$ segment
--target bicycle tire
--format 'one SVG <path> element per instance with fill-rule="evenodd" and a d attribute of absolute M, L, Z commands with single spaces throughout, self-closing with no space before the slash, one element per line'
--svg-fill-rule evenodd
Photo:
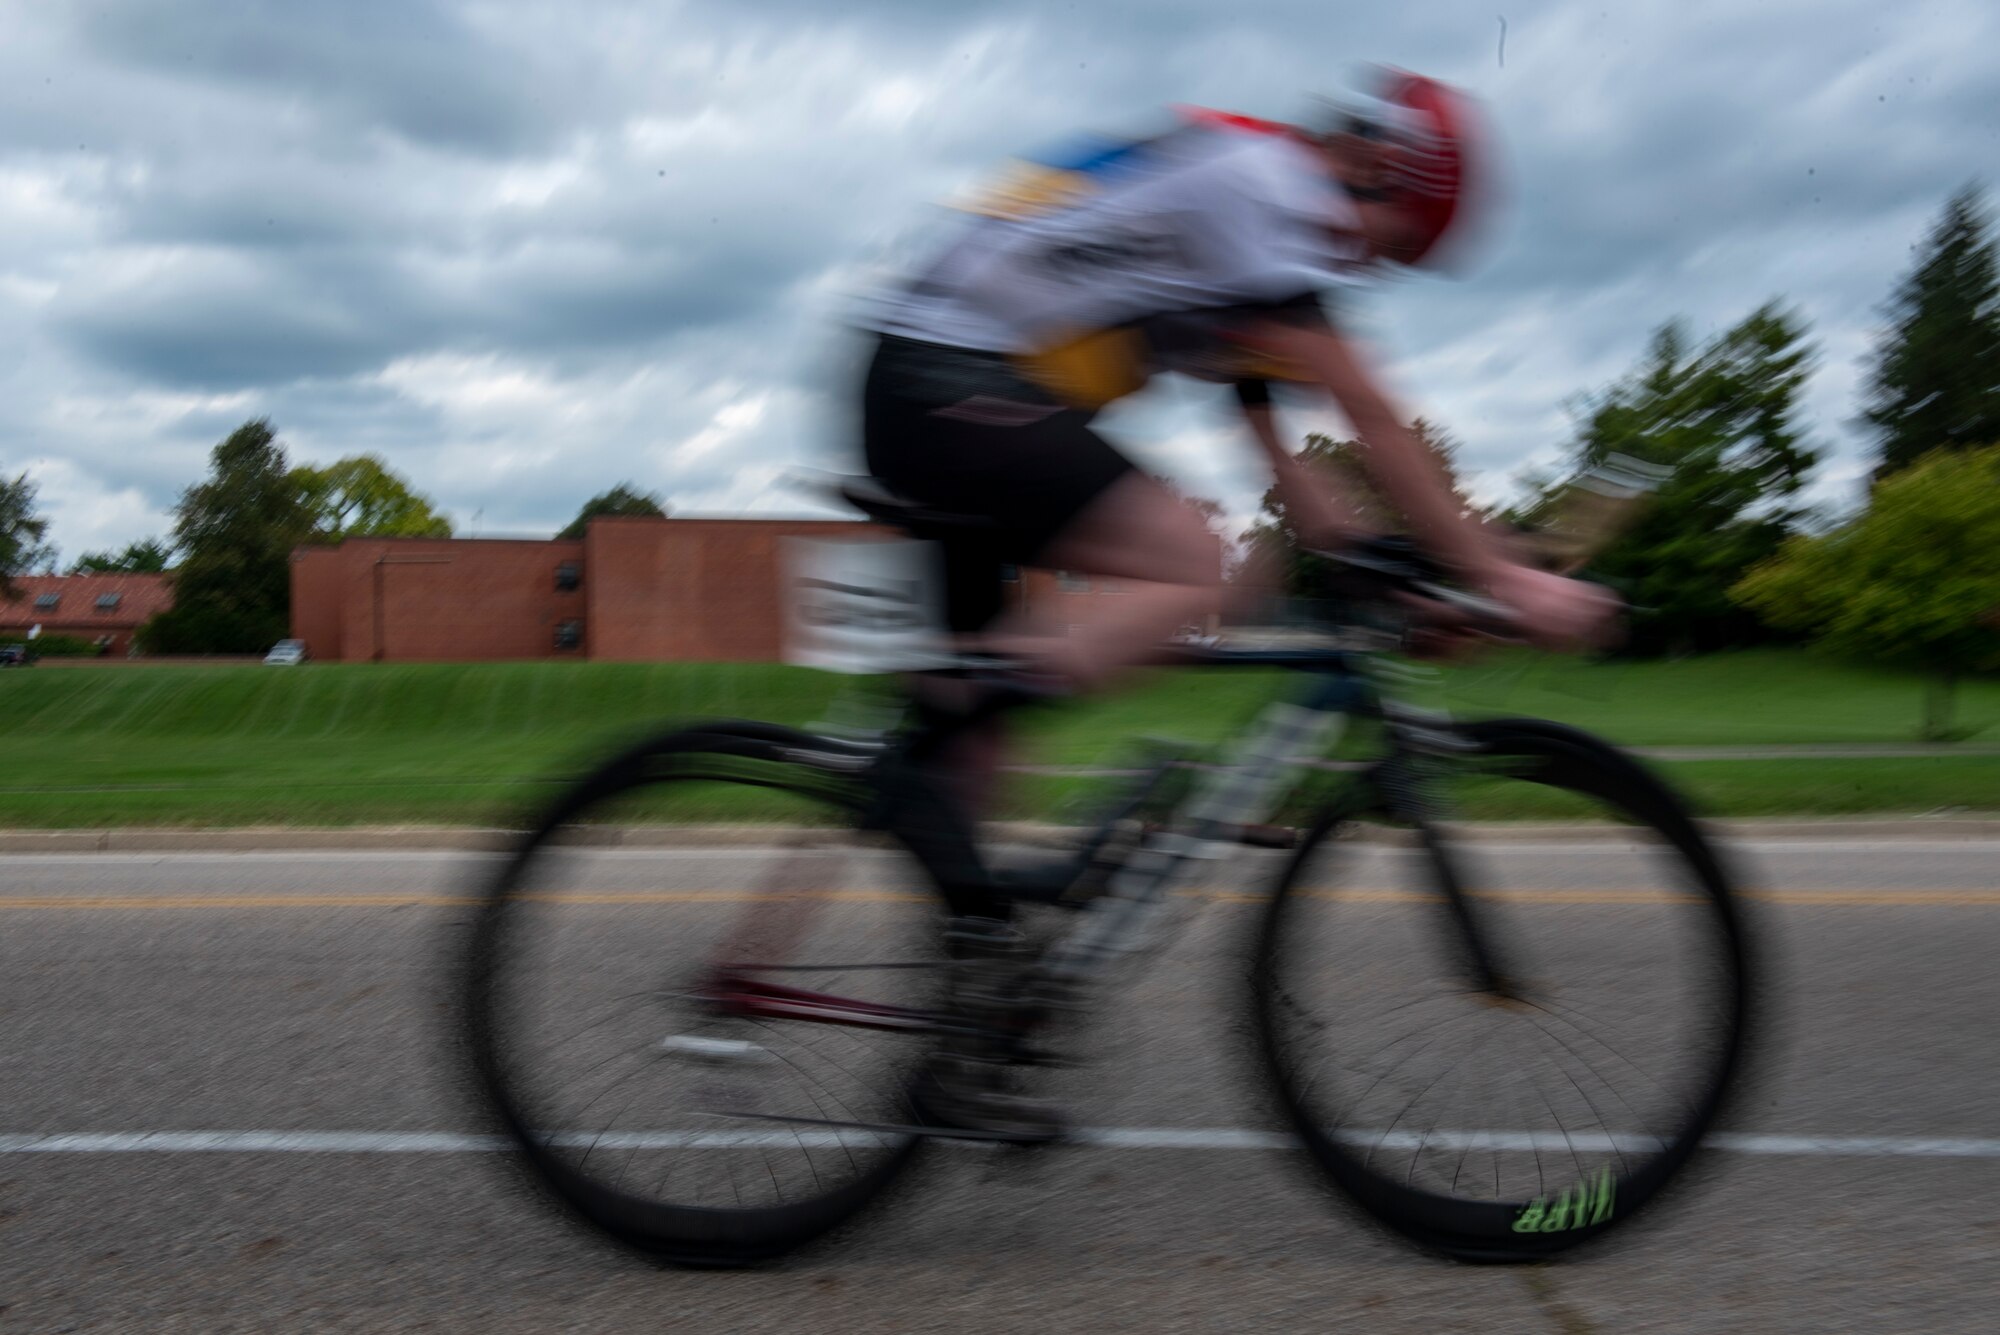
<path fill-rule="evenodd" d="M 928 997 L 943 959 L 936 881 L 917 856 L 891 837 L 858 833 L 863 759 L 821 739 L 771 725 L 716 721 L 674 731 L 635 745 L 569 787 L 544 810 L 478 894 L 462 975 L 460 1025 L 480 1106 L 550 1197 L 604 1236 L 661 1262 L 690 1267 L 738 1267 L 773 1260 L 817 1240 L 856 1216 L 910 1166 L 923 1137 L 856 1126 L 908 1124 L 907 1089 L 927 1036 L 913 1031 L 859 1039 L 846 1027 L 717 1016 L 704 973 L 738 941 L 754 952 L 806 926 L 829 944 L 788 942 L 784 967 L 810 968 L 813 988 L 867 976 L 869 986 Z M 670 887 L 666 877 L 692 856 L 658 857 L 595 833 L 600 822 L 698 796 L 706 809 L 746 786 L 785 796 L 821 822 L 799 838 L 816 847 L 771 856 L 736 850 L 717 864 L 746 863 L 756 883 L 742 892 Z M 824 951 L 862 944 L 884 958 L 827 966 Z M 571 1033 L 572 1010 L 601 999 L 606 1016 Z M 863 868 L 858 890 L 832 882 L 834 871 Z M 619 1095 L 584 1099 L 611 1072 Z M 724 1075 L 690 1066 L 728 1053 Z M 858 865 L 845 852 L 850 838 L 864 844 Z M 764 1113 L 728 1105 L 732 1100 L 760 1101 Z M 563 1086 L 570 1072 L 583 1073 L 573 1096 Z"/>
<path fill-rule="evenodd" d="M 1556 790 L 1620 817 L 1662 853 L 1668 888 L 1635 887 L 1648 863 L 1614 848 L 1567 858 L 1611 887 L 1531 889 L 1502 885 L 1479 893 L 1454 845 L 1433 825 L 1419 819 L 1411 854 L 1376 853 L 1385 865 L 1412 861 L 1428 883 L 1421 894 L 1316 887 L 1316 875 L 1342 826 L 1385 797 L 1367 785 L 1315 824 L 1286 867 L 1258 929 L 1249 981 L 1264 1074 L 1319 1178 L 1377 1221 L 1426 1249 L 1465 1261 L 1541 1260 L 1597 1239 L 1640 1213 L 1686 1166 L 1728 1103 L 1750 1030 L 1752 950 L 1726 867 L 1676 794 L 1632 758 L 1584 732 L 1536 720 L 1500 719 L 1461 727 L 1475 769 Z M 1456 917 L 1426 907 L 1436 901 L 1474 915 L 1519 992 L 1508 1000 L 1479 992 Z M 1354 984 L 1321 1021 L 1307 1009 L 1316 995 L 1339 988 L 1327 959 L 1352 953 Z M 1533 1109 L 1529 1084 L 1557 1130 L 1491 1125 L 1506 1114 Z M 1379 1043 L 1382 1032 L 1423 1023 L 1424 1030 Z M 1690 1051 L 1670 1058 L 1664 1039 L 1685 1038 Z M 1574 957 L 1552 972 L 1543 968 L 1559 951 Z M 1342 1050 L 1320 1058 L 1318 1044 Z"/>

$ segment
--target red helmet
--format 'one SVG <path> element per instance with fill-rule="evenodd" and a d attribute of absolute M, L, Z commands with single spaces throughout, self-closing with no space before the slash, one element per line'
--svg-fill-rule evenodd
<path fill-rule="evenodd" d="M 1417 224 L 1417 237 L 1404 264 L 1437 263 L 1433 251 L 1458 220 L 1476 183 L 1479 152 L 1479 115 L 1472 99 L 1443 83 L 1393 68 L 1376 72 L 1375 85 L 1364 97 L 1336 106 L 1333 130 L 1363 135 L 1383 143 L 1386 186 Z"/>
<path fill-rule="evenodd" d="M 1480 182 L 1477 172 L 1481 143 L 1479 112 L 1471 99 L 1448 85 L 1400 70 L 1377 68 L 1367 91 L 1327 104 L 1328 114 L 1305 128 L 1213 109 L 1185 106 L 1176 108 L 1184 118 L 1195 123 L 1263 134 L 1354 134 L 1380 143 L 1383 153 L 1384 193 L 1395 200 L 1416 224 L 1416 237 L 1401 262 L 1410 265 L 1440 262 L 1439 243 L 1460 219 Z"/>
<path fill-rule="evenodd" d="M 1393 184 L 1403 192 L 1406 208 L 1420 223 L 1420 239 L 1408 262 L 1420 264 L 1452 227 L 1468 194 L 1469 161 L 1475 133 L 1476 112 L 1467 98 L 1442 83 L 1399 71 L 1389 71 L 1389 87 L 1382 97 L 1388 104 L 1408 108 L 1416 124 L 1411 131 L 1390 140 L 1396 145 L 1387 165 Z"/>

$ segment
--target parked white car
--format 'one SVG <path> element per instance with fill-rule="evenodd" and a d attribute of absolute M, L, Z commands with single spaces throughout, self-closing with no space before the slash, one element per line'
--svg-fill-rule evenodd
<path fill-rule="evenodd" d="M 303 663 L 308 657 L 303 640 L 286 639 L 278 642 L 263 659 L 264 665 L 292 666 Z"/>

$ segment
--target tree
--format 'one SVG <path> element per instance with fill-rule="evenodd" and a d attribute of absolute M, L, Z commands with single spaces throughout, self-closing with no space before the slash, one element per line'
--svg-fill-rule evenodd
<path fill-rule="evenodd" d="M 666 512 L 657 494 L 639 492 L 630 483 L 621 483 L 585 503 L 574 520 L 556 535 L 558 540 L 574 540 L 583 536 L 590 520 L 604 516 L 664 516 Z"/>
<path fill-rule="evenodd" d="M 1582 404 L 1583 414 L 1567 468 L 1516 512 L 1531 527 L 1571 480 L 1624 457 L 1672 470 L 1634 522 L 1591 561 L 1586 573 L 1619 589 L 1630 605 L 1628 650 L 1641 654 L 1711 650 L 1751 642 L 1770 634 L 1752 613 L 1730 599 L 1729 591 L 1751 566 L 1775 553 L 1802 515 L 1791 503 L 1817 458 L 1796 421 L 1798 396 L 1808 376 L 1813 355 L 1801 317 L 1770 302 L 1693 353 L 1684 327 L 1673 321 L 1657 330 L 1643 360 L 1627 376 Z"/>
<path fill-rule="evenodd" d="M 1981 191 L 1969 185 L 1950 200 L 1887 309 L 1894 322 L 1875 352 L 1867 384 L 1865 418 L 1880 432 L 1881 450 L 1877 476 L 1892 474 L 1936 448 L 1958 449 L 2000 442 L 2000 273 Z"/>
<path fill-rule="evenodd" d="M 149 538 L 133 542 L 120 552 L 87 552 L 72 566 L 72 573 L 158 573 L 166 570 L 173 554 L 172 545 L 162 540 Z"/>
<path fill-rule="evenodd" d="M 245 653 L 262 651 L 289 631 L 290 552 L 311 532 L 313 521 L 286 466 L 285 452 L 267 419 L 257 419 L 243 425 L 212 450 L 210 478 L 184 492 L 176 509 L 175 544 L 184 556 L 174 578 L 175 606 L 140 628 L 141 644 L 152 653 Z"/>
<path fill-rule="evenodd" d="M 301 466 L 291 472 L 301 503 L 313 518 L 312 537 L 334 543 L 351 536 L 450 537 L 453 530 L 449 520 L 435 513 L 430 500 L 412 491 L 405 480 L 390 470 L 379 456 L 365 454 L 343 458 L 324 468 Z"/>
<path fill-rule="evenodd" d="M 1813 634 L 1818 645 L 1834 653 L 1915 667 L 1931 676 L 1920 734 L 1928 739 L 1953 739 L 1952 710 L 1956 683 L 1961 674 L 2000 667 L 2000 446 L 1958 452 L 1939 450 L 1878 484 L 1865 514 L 1829 534 L 1790 538 L 1778 556 L 1757 566 L 1733 592 L 1773 622 Z"/>
<path fill-rule="evenodd" d="M 48 522 L 36 512 L 37 487 L 24 472 L 10 481 L 0 478 L 0 596 L 10 600 L 20 596 L 11 576 L 28 573 L 37 566 L 53 561 L 56 551 L 44 542 Z"/>
<path fill-rule="evenodd" d="M 1279 588 L 1289 596 L 1307 598 L 1324 597 L 1331 571 L 1326 560 L 1301 548 L 1293 519 L 1274 485 L 1262 495 L 1259 519 L 1240 536 L 1247 549 L 1245 566 L 1255 563 L 1274 575 Z M 1359 443 L 1311 433 L 1298 457 L 1332 488 L 1359 526 L 1380 532 L 1406 527 L 1406 521 L 1380 490 L 1365 467 Z M 1466 496 L 1454 462 L 1458 444 L 1442 427 L 1421 418 L 1412 423 L 1412 430 L 1433 452 L 1460 501 L 1461 514 L 1476 514 L 1477 506 Z"/>

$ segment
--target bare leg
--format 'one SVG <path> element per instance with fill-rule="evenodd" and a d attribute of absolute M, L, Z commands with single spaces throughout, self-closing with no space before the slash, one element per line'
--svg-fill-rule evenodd
<path fill-rule="evenodd" d="M 1047 548 L 1041 560 L 1048 566 L 1121 581 L 1122 594 L 1093 604 L 1091 623 L 1069 630 L 1042 612 L 1001 619 L 988 636 L 989 644 L 1026 657 L 1032 666 L 1064 678 L 1083 691 L 1099 688 L 1126 669 L 1145 663 L 1181 625 L 1201 623 L 1219 608 L 1222 596 L 1220 544 L 1199 515 L 1151 477 L 1131 472 L 1098 496 Z"/>
<path fill-rule="evenodd" d="M 1124 590 L 1116 597 L 1097 600 L 1089 624 L 1071 629 L 1034 610 L 1001 618 L 981 639 L 990 649 L 1023 659 L 1030 670 L 1048 673 L 1086 692 L 1100 688 L 1124 671 L 1152 660 L 1161 645 L 1182 625 L 1202 623 L 1222 605 L 1221 545 L 1198 514 L 1151 477 L 1130 472 L 1097 497 L 1044 551 L 1041 560 L 1051 567 L 1120 580 Z M 952 757 L 967 810 L 983 815 L 991 800 L 997 772 L 1009 752 L 1005 732 L 998 724 L 970 731 L 960 739 Z"/>

